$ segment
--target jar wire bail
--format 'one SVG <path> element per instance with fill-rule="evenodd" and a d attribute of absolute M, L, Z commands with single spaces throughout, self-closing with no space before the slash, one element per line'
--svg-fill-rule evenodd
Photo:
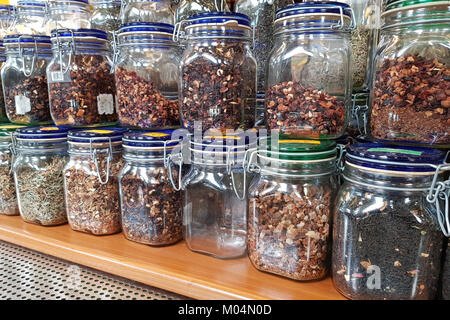
<path fill-rule="evenodd" d="M 56 32 L 57 49 L 59 58 L 60 72 L 61 77 L 69 71 L 71 63 L 72 63 L 72 56 L 76 49 L 76 45 L 73 30 L 67 29 L 58 29 Z M 71 34 L 70 47 L 69 55 L 66 67 L 67 68 L 63 69 L 62 48 L 63 48 L 62 43 L 60 40 L 59 36 L 61 32 L 68 32 Z"/>
<path fill-rule="evenodd" d="M 36 57 L 37 55 L 38 50 L 37 43 L 36 39 L 34 39 L 34 47 L 35 47 L 33 55 L 31 62 L 30 70 L 28 73 L 26 70 L 26 65 L 24 51 L 24 47 L 22 47 L 21 43 L 21 39 L 22 39 L 24 35 L 20 35 L 18 38 L 18 43 L 19 55 L 22 59 L 22 71 L 24 75 L 24 76 L 29 77 L 31 76 L 34 70 Z"/>
<path fill-rule="evenodd" d="M 89 140 L 90 146 L 90 156 L 94 163 L 96 170 L 96 174 L 100 183 L 100 184 L 104 185 L 108 183 L 109 179 L 110 169 L 110 164 L 112 157 L 113 152 L 112 151 L 112 142 L 110 137 L 108 137 L 109 143 L 106 160 L 106 167 L 105 180 L 102 179 L 101 176 L 98 163 L 97 150 L 98 149 L 93 147 L 93 140 L 91 139 Z"/>

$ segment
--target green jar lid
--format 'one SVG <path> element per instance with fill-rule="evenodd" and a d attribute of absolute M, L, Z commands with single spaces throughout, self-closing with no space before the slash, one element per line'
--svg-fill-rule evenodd
<path fill-rule="evenodd" d="M 270 138 L 264 141 L 260 141 L 260 146 L 258 150 L 260 154 L 263 158 L 297 161 L 309 161 L 327 159 L 335 157 L 337 155 L 336 142 L 332 140 L 313 140 L 291 139 L 279 139 L 278 142 L 274 141 L 274 145 L 272 145 L 272 139 Z"/>
<path fill-rule="evenodd" d="M 11 133 L 15 132 L 17 129 L 26 127 L 25 125 L 11 124 L 1 124 L 0 127 L 0 137 L 10 137 L 11 135 Z"/>
<path fill-rule="evenodd" d="M 391 0 L 387 2 L 386 7 L 386 11 L 399 8 L 407 7 L 415 5 L 425 4 L 438 3 L 448 3 L 448 1 L 438 0 Z"/>

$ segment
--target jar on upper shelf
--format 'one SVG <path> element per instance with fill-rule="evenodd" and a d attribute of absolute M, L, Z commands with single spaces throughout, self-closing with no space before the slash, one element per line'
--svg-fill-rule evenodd
<path fill-rule="evenodd" d="M 6 113 L 9 120 L 13 123 L 31 125 L 52 123 L 49 108 L 47 79 L 46 74 L 46 68 L 51 58 L 51 46 L 50 37 L 44 36 L 22 35 L 11 35 L 4 38 L 4 45 L 6 48 L 7 59 L 1 70 L 1 75 Z"/>
<path fill-rule="evenodd" d="M 46 28 L 47 14 L 47 6 L 46 2 L 41 1 L 29 0 L 22 0 L 17 2 L 17 4 L 14 16 L 15 16 L 13 24 L 10 29 L 9 34 L 46 35 L 50 35 Z"/>
<path fill-rule="evenodd" d="M 91 126 L 100 126 L 117 122 L 116 101 L 116 95 L 114 75 L 111 71 L 112 67 L 112 61 L 110 57 L 109 42 L 106 32 L 94 29 L 81 29 L 77 30 L 57 29 L 52 32 L 52 47 L 53 57 L 47 69 L 50 109 L 53 121 L 58 125 L 78 127 Z"/>
<path fill-rule="evenodd" d="M 48 15 L 46 23 L 46 31 L 49 36 L 54 29 L 80 29 L 91 28 L 90 19 L 91 15 L 90 6 L 88 0 L 48 0 Z"/>
<path fill-rule="evenodd" d="M 444 182 L 444 170 L 450 170 L 450 165 L 443 165 L 446 154 L 436 149 L 392 146 L 376 143 L 366 144 L 355 144 L 347 148 L 345 167 L 343 173 L 344 182 L 338 194 L 334 212 L 332 274 L 334 284 L 340 293 L 351 299 L 396 299 L 434 299 L 437 293 L 444 237 L 440 227 L 450 235 L 450 227 L 444 213 L 448 202 L 448 191 L 450 181 Z M 447 203 L 443 200 L 447 193 Z"/>
<path fill-rule="evenodd" d="M 178 96 L 179 67 L 181 59 L 181 51 L 177 43 L 172 40 L 174 29 L 172 25 L 157 23 L 132 23 L 121 27 L 117 35 L 118 42 L 117 49 L 117 56 L 115 64 L 115 79 L 117 91 L 119 123 L 125 127 L 147 129 L 156 129 L 180 127 Z"/>
<path fill-rule="evenodd" d="M 382 15 L 381 37 L 374 64 L 374 72 L 370 97 L 370 113 L 369 128 L 371 136 L 381 142 L 411 143 L 449 148 L 450 144 L 450 51 L 449 45 L 450 7 L 450 1 L 421 1 L 404 0 L 400 1 L 387 1 L 386 10 Z"/>
<path fill-rule="evenodd" d="M 351 97 L 350 54 L 351 11 L 348 5 L 339 3 L 306 2 L 285 7 L 277 12 L 274 24 L 274 47 L 269 58 L 267 87 L 265 99 L 267 127 L 272 130 L 278 130 L 281 134 L 298 138 L 323 139 L 334 139 L 340 137 L 345 131 L 348 119 Z"/>
<path fill-rule="evenodd" d="M 11 29 L 14 23 L 14 22 L 16 7 L 10 5 L 6 5 L 2 4 L 4 5 L 0 5 L 0 40 L 1 40 L 7 35 L 11 32 Z"/>
<path fill-rule="evenodd" d="M 175 23 L 178 23 L 187 19 L 196 14 L 202 13 L 213 12 L 231 12 L 225 0 L 181 0 L 175 12 Z"/>
<path fill-rule="evenodd" d="M 148 22 L 159 23 L 174 24 L 174 13 L 171 4 L 171 0 L 127 0 L 124 4 L 121 15 L 122 24 L 127 24 L 137 22 Z"/>
<path fill-rule="evenodd" d="M 198 128 L 203 131 L 210 129 L 216 129 L 224 131 L 228 129 L 235 130 L 239 128 L 245 130 L 253 127 L 255 123 L 256 101 L 256 72 L 257 64 L 250 49 L 251 39 L 251 30 L 249 18 L 243 14 L 214 12 L 195 15 L 187 20 L 185 28 L 185 38 L 187 46 L 184 52 L 180 67 L 180 76 L 179 99 L 182 125 L 191 132 Z"/>
<path fill-rule="evenodd" d="M 0 122 L 7 122 L 9 121 L 7 117 L 5 106 L 5 102 L 4 97 L 3 90 L 1 82 L 1 76 L 0 79 Z M 6 61 L 6 57 L 5 48 L 3 44 L 3 40 L 0 40 L 0 72 L 3 67 Z"/>
<path fill-rule="evenodd" d="M 95 0 L 92 2 L 93 10 L 90 20 L 91 24 L 91 28 L 102 30 L 107 32 L 112 39 L 112 34 L 120 28 L 121 22 L 120 16 L 121 2 L 120 0 Z"/>
<path fill-rule="evenodd" d="M 15 133 L 15 142 L 13 146 L 13 151 L 17 154 L 13 166 L 14 176 L 19 210 L 22 218 L 25 222 L 46 226 L 59 225 L 67 222 L 67 218 L 64 197 L 64 192 L 63 169 L 68 160 L 67 149 L 67 134 L 68 128 L 53 126 L 47 126 L 45 127 L 27 127 L 17 129 Z"/>

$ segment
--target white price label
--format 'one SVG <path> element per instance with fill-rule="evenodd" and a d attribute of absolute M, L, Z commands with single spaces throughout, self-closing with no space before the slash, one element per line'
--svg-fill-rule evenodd
<path fill-rule="evenodd" d="M 52 82 L 57 82 L 64 81 L 64 74 L 60 71 L 54 71 L 49 74 L 51 74 L 51 78 Z"/>
<path fill-rule="evenodd" d="M 27 113 L 31 111 L 31 102 L 29 98 L 25 96 L 15 96 L 15 100 L 16 114 L 20 115 L 24 115 Z"/>
<path fill-rule="evenodd" d="M 101 94 L 97 96 L 97 98 L 98 114 L 101 115 L 105 114 L 106 115 L 113 114 L 115 109 L 114 103 L 114 99 L 112 94 Z"/>

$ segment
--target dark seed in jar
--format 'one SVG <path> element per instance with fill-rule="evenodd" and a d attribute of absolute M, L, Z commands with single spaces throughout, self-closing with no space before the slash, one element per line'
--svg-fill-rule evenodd
<path fill-rule="evenodd" d="M 371 105 L 370 128 L 372 136 L 379 139 L 410 141 L 428 143 L 446 144 L 450 143 L 450 68 L 436 59 L 429 59 L 416 55 L 405 55 L 405 56 L 393 59 L 389 58 L 384 60 L 376 72 Z"/>
<path fill-rule="evenodd" d="M 194 131 L 194 121 L 202 121 L 202 132 L 211 129 L 217 129 L 223 131 L 227 129 L 235 130 L 239 128 L 246 129 L 254 127 L 255 118 L 256 98 L 256 66 L 254 60 L 246 58 L 247 50 L 243 43 L 232 43 L 208 47 L 194 47 L 191 55 L 199 56 L 190 62 L 182 66 L 181 72 L 182 80 L 182 85 L 180 89 L 180 104 L 182 125 L 190 131 Z M 211 55 L 215 58 L 215 62 L 211 63 Z"/>
<path fill-rule="evenodd" d="M 297 190 L 290 193 L 277 192 L 271 195 L 256 194 L 249 199 L 249 218 L 248 249 L 250 259 L 257 269 L 297 280 L 315 280 L 323 278 L 328 272 L 328 259 L 330 226 L 329 222 L 331 217 L 330 210 L 332 203 L 332 193 L 330 188 L 310 185 L 312 186 L 298 186 Z M 271 189 L 271 182 L 265 182 L 261 190 Z"/>
<path fill-rule="evenodd" d="M 60 82 L 55 82 L 52 80 L 49 84 L 49 90 L 52 117 L 56 125 L 84 126 L 109 123 L 117 121 L 117 117 L 115 103 L 115 85 L 114 76 L 110 71 L 110 65 L 105 57 L 98 55 L 87 56 L 75 55 L 73 58 L 73 66 L 69 72 L 71 77 Z M 60 64 L 52 64 L 49 69 L 50 75 L 57 77 L 60 73 Z"/>
<path fill-rule="evenodd" d="M 149 172 L 151 179 L 151 183 L 145 183 L 142 176 L 133 174 L 127 175 L 121 179 L 121 191 L 122 197 L 121 202 L 122 224 L 123 232 L 127 239 L 138 242 L 151 245 L 165 245 L 172 244 L 182 239 L 182 229 L 183 225 L 182 216 L 182 192 L 174 190 L 165 169 L 156 169 L 154 173 Z"/>
<path fill-rule="evenodd" d="M 20 124 L 38 124 L 51 123 L 51 119 L 49 107 L 47 80 L 45 76 L 33 76 L 27 78 L 21 83 L 11 87 L 9 86 L 5 86 L 5 103 L 6 111 L 9 121 Z"/>
<path fill-rule="evenodd" d="M 122 126 L 142 128 L 163 128 L 180 126 L 179 111 L 178 101 L 172 101 L 163 96 L 154 86 L 152 82 L 143 78 L 138 76 L 135 71 L 128 71 L 119 67 L 115 74 L 117 90 L 119 119 Z"/>
<path fill-rule="evenodd" d="M 267 124 L 270 129 L 278 129 L 281 133 L 290 135 L 294 137 L 317 138 L 332 136 L 338 136 L 342 134 L 344 129 L 346 113 L 345 102 L 329 94 L 324 91 L 318 90 L 311 87 L 305 86 L 298 82 L 289 81 L 271 86 L 266 92 L 266 114 Z"/>

